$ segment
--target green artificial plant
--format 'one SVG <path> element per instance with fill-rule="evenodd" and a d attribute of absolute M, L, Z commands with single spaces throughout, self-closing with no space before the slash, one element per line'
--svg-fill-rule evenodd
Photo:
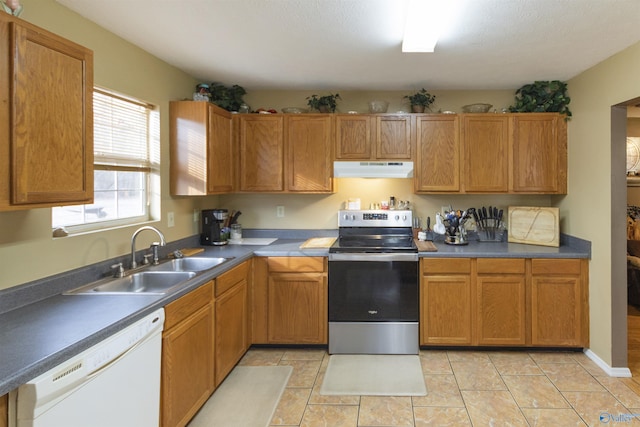
<path fill-rule="evenodd" d="M 428 108 L 435 100 L 435 96 L 428 93 L 426 89 L 422 88 L 421 90 L 412 95 L 407 95 L 402 98 L 408 99 L 411 105 L 415 105 L 422 106 Z"/>
<path fill-rule="evenodd" d="M 572 114 L 568 107 L 571 98 L 567 95 L 567 83 L 556 80 L 552 81 L 536 81 L 531 84 L 527 84 L 518 89 L 515 94 L 515 104 L 509 107 L 509 112 L 556 112 L 564 114 L 569 118 Z"/>
<path fill-rule="evenodd" d="M 243 97 L 246 93 L 245 89 L 237 84 L 230 87 L 227 87 L 220 83 L 211 83 L 209 89 L 211 96 L 211 102 L 229 111 L 238 111 L 243 102 Z"/>
<path fill-rule="evenodd" d="M 306 98 L 308 102 L 307 103 L 310 108 L 316 110 L 323 112 L 335 112 L 337 104 L 337 100 L 341 100 L 340 94 L 336 93 L 335 95 L 331 94 L 319 97 L 318 95 L 314 94 Z"/>

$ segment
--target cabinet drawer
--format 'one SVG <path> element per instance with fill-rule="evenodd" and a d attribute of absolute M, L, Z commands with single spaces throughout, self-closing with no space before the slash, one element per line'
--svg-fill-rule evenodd
<path fill-rule="evenodd" d="M 325 257 L 269 257 L 268 262 L 269 272 L 325 272 Z"/>
<path fill-rule="evenodd" d="M 219 276 L 215 281 L 215 296 L 217 297 L 221 295 L 236 284 L 246 279 L 248 275 L 249 261 L 235 267 Z"/>
<path fill-rule="evenodd" d="M 469 274 L 471 270 L 471 259 L 465 258 L 422 258 L 422 274 L 424 275 L 446 273 L 460 273 Z"/>
<path fill-rule="evenodd" d="M 578 275 L 581 273 L 581 259 L 532 259 L 532 275 L 553 274 Z"/>
<path fill-rule="evenodd" d="M 477 258 L 477 274 L 491 274 L 495 273 L 510 274 L 524 274 L 525 270 L 525 259 L 495 258 Z"/>
<path fill-rule="evenodd" d="M 213 287 L 213 280 L 195 290 L 168 304 L 165 308 L 165 322 L 164 329 L 167 331 L 195 312 L 200 308 L 211 302 Z"/>

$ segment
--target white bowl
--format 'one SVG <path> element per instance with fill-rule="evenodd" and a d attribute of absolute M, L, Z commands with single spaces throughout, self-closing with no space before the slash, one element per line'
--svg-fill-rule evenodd
<path fill-rule="evenodd" d="M 369 102 L 369 109 L 370 113 L 386 113 L 389 105 L 390 104 L 386 101 L 375 100 Z"/>

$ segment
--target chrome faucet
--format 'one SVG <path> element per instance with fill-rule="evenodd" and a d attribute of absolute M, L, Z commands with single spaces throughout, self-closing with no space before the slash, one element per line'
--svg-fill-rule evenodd
<path fill-rule="evenodd" d="M 153 249 L 155 245 L 154 252 L 154 262 L 158 262 L 157 251 L 157 245 L 164 246 L 166 244 L 164 236 L 158 229 L 152 226 L 143 226 L 134 232 L 131 239 L 131 269 L 137 268 L 137 263 L 135 257 L 135 242 L 137 235 L 141 232 L 145 230 L 150 230 L 156 232 L 160 238 L 160 243 L 155 242 L 151 245 Z"/>

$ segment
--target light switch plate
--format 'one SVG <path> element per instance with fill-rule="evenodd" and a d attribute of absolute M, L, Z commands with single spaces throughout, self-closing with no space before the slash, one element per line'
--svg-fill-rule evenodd
<path fill-rule="evenodd" d="M 174 214 L 174 212 L 168 212 L 167 215 L 167 226 L 170 227 L 174 227 L 175 223 Z"/>

